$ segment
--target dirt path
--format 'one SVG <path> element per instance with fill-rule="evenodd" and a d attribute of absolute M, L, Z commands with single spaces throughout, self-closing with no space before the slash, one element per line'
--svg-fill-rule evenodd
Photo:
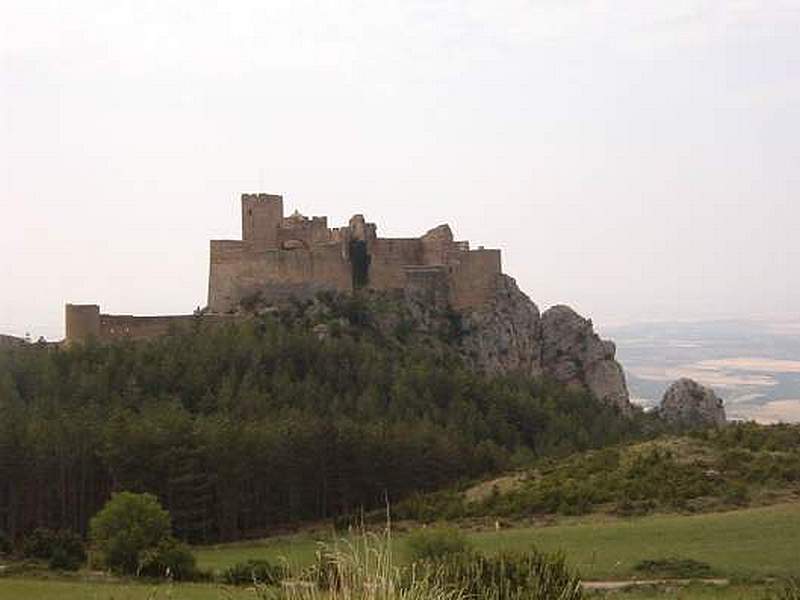
<path fill-rule="evenodd" d="M 719 579 L 664 579 L 642 580 L 616 581 L 584 581 L 582 584 L 584 589 L 591 590 L 617 590 L 631 587 L 646 586 L 671 585 L 678 585 L 683 586 L 696 583 L 719 586 L 727 586 L 731 582 L 727 579 L 717 578 Z"/>

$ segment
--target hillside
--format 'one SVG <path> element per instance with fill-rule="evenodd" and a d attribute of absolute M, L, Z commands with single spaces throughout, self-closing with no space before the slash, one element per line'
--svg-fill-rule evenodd
<path fill-rule="evenodd" d="M 498 374 L 474 368 L 462 353 L 462 322 L 442 312 L 424 326 L 390 296 L 321 296 L 312 302 L 291 304 L 281 309 L 253 305 L 250 315 L 224 326 L 202 327 L 146 341 L 72 345 L 68 347 L 28 346 L 0 354 L 0 511 L 0 527 L 15 535 L 38 526 L 84 530 L 89 519 L 115 490 L 155 492 L 172 514 L 178 535 L 197 542 L 259 535 L 285 523 L 332 518 L 399 501 L 411 495 L 502 472 L 536 458 L 601 447 L 641 435 L 648 419 L 638 413 L 627 416 L 610 403 L 598 401 L 585 389 L 523 374 Z"/>
<path fill-rule="evenodd" d="M 753 424 L 735 424 L 719 430 L 712 429 L 681 437 L 667 436 L 647 441 L 579 453 L 562 459 L 544 458 L 530 468 L 517 471 L 454 491 L 418 496 L 398 505 L 397 517 L 425 520 L 489 517 L 516 520 L 548 521 L 558 517 L 597 513 L 621 516 L 637 516 L 655 512 L 692 513 L 726 510 L 800 500 L 800 426 L 780 425 L 766 427 Z"/>

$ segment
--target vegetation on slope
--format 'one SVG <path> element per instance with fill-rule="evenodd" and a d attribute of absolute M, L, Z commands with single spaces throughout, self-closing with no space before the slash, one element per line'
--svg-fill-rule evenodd
<path fill-rule="evenodd" d="M 642 416 L 629 420 L 583 393 L 523 377 L 486 377 L 468 370 L 448 343 L 457 332 L 457 323 L 445 331 L 421 333 L 395 313 L 391 333 L 375 324 L 393 310 L 389 301 L 329 297 L 229 326 L 172 335 L 148 342 L 77 346 L 66 348 L 33 345 L 0 353 L 0 528 L 16 538 L 37 526 L 86 532 L 88 522 L 114 491 L 151 492 L 172 515 L 176 536 L 198 542 L 260 534 L 281 523 L 353 513 L 424 491 L 499 472 L 539 456 L 560 455 L 619 442 L 640 433 Z"/>
<path fill-rule="evenodd" d="M 800 497 L 800 425 L 761 426 L 752 423 L 730 424 L 724 429 L 699 431 L 684 437 L 663 437 L 645 442 L 578 453 L 564 459 L 542 458 L 533 468 L 461 491 L 444 491 L 433 494 L 413 496 L 398 505 L 395 516 L 427 521 L 491 515 L 497 517 L 520 518 L 548 515 L 578 515 L 600 511 L 625 516 L 640 515 L 655 511 L 693 512 L 728 509 Z"/>

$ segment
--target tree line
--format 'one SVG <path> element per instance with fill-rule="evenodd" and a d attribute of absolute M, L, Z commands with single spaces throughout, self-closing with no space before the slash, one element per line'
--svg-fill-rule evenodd
<path fill-rule="evenodd" d="M 484 476 L 543 455 L 559 455 L 614 443 L 638 433 L 641 425 L 582 392 L 567 390 L 551 382 L 518 376 L 488 377 L 467 369 L 450 346 L 429 336 L 387 335 L 372 327 L 365 311 L 345 312 L 327 336 L 315 331 L 301 311 L 291 316 L 273 314 L 222 327 L 180 332 L 147 342 L 91 343 L 66 347 L 32 344 L 0 353 L 0 528 L 17 537 L 38 527 L 69 529 L 85 534 L 90 519 L 115 491 L 152 492 L 173 516 L 176 535 L 192 542 L 233 539 L 265 532 L 279 524 L 351 514 L 469 478 Z"/>

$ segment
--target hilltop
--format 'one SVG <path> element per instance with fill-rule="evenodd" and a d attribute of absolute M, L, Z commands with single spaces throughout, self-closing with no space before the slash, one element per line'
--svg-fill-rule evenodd
<path fill-rule="evenodd" d="M 242 194 L 242 239 L 210 241 L 208 306 L 190 315 L 131 316 L 102 314 L 99 305 L 66 304 L 66 344 L 83 342 L 91 338 L 102 341 L 156 338 L 178 328 L 188 331 L 198 324 L 219 325 L 251 316 L 254 311 L 277 310 L 296 303 L 319 304 L 319 298 L 355 296 L 368 299 L 369 310 L 393 304 L 395 311 L 387 316 L 390 328 L 401 326 L 420 331 L 441 331 L 450 327 L 463 360 L 471 367 L 489 374 L 519 374 L 532 377 L 546 376 L 569 387 L 589 390 L 595 397 L 630 414 L 631 408 L 623 370 L 615 359 L 616 345 L 595 335 L 591 320 L 585 319 L 566 306 L 555 306 L 541 314 L 537 306 L 502 269 L 501 250 L 471 247 L 470 241 L 456 239 L 449 225 L 439 225 L 417 238 L 379 237 L 377 225 L 358 213 L 345 226 L 329 228 L 327 217 L 305 217 L 297 211 L 286 217 L 282 196 L 269 194 Z M 326 317 L 324 306 L 318 317 Z"/>
<path fill-rule="evenodd" d="M 12 500 L 0 508 L 1 527 L 15 535 L 38 526 L 84 528 L 113 490 L 149 491 L 161 498 L 173 517 L 177 534 L 190 540 L 236 539 L 260 534 L 287 523 L 340 517 L 384 505 L 387 495 L 394 503 L 415 493 L 440 489 L 461 481 L 498 474 L 538 456 L 558 455 L 616 443 L 642 434 L 649 422 L 645 416 L 596 399 L 587 387 L 515 370 L 503 371 L 476 367 L 467 349 L 478 334 L 454 312 L 428 310 L 415 316 L 404 295 L 367 292 L 348 295 L 326 293 L 279 307 L 254 303 L 223 323 L 197 322 L 147 340 L 92 341 L 64 346 L 28 345 L 0 354 L 0 499 Z"/>

